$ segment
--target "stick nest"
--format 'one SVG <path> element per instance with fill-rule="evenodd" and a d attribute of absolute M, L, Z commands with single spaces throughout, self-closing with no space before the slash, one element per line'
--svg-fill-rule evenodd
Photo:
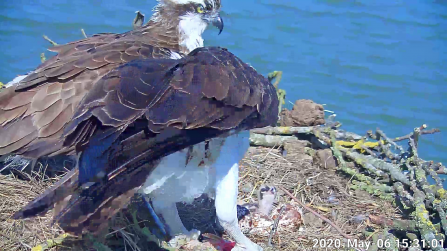
<path fill-rule="evenodd" d="M 294 143 L 295 148 L 288 148 L 287 154 L 283 157 L 283 148 L 251 147 L 242 161 L 240 171 L 239 199 L 240 203 L 257 201 L 256 192 L 261 184 L 280 185 L 292 192 L 304 203 L 335 223 L 346 233 L 359 239 L 364 239 L 363 231 L 368 225 L 367 215 L 371 213 L 393 217 L 400 217 L 389 202 L 380 199 L 362 191 L 349 191 L 349 183 L 350 177 L 342 175 L 334 169 L 326 169 L 313 164 L 311 148 L 303 146 L 308 143 Z M 50 179 L 41 172 L 28 176 L 28 180 L 19 179 L 11 175 L 0 175 L 0 195 L 2 203 L 0 209 L 0 250 L 28 250 L 32 247 L 61 235 L 63 231 L 56 226 L 50 227 L 52 214 L 50 213 L 42 217 L 17 221 L 8 218 L 15 212 L 40 194 L 59 178 Z M 314 239 L 329 238 L 341 238 L 343 237 L 326 223 L 304 211 L 305 224 L 300 231 L 287 233 L 275 234 L 272 239 L 273 247 L 268 247 L 266 236 L 247 235 L 267 250 L 294 250 L 311 247 Z M 179 213 L 186 227 L 199 229 L 203 232 L 217 234 L 221 231 L 215 222 L 215 212 L 211 199 L 204 197 L 200 197 L 191 205 L 179 204 Z M 137 231 L 132 221 L 118 213 L 111 226 L 110 233 L 103 243 L 115 250 L 127 248 L 131 250 L 147 250 L 136 244 L 146 238 L 141 238 L 141 230 Z M 290 201 L 290 197 L 279 191 L 275 211 L 281 204 Z M 65 249 L 63 244 L 59 249 Z"/>

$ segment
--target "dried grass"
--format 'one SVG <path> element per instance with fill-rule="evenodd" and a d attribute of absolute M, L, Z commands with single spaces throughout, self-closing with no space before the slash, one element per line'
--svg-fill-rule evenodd
<path fill-rule="evenodd" d="M 10 219 L 11 215 L 20 209 L 33 199 L 41 194 L 44 190 L 52 185 L 58 178 L 51 179 L 45 176 L 43 171 L 30 175 L 22 174 L 28 178 L 27 182 L 12 175 L 0 175 L 0 250 L 30 250 L 30 248 L 48 239 L 54 238 L 64 232 L 56 226 L 51 226 L 52 213 L 49 213 L 42 217 L 37 217 L 33 219 L 19 220 Z"/>
<path fill-rule="evenodd" d="M 363 232 L 368 224 L 367 217 L 361 218 L 369 213 L 391 217 L 399 217 L 399 214 L 390 203 L 374 197 L 365 192 L 350 191 L 348 187 L 350 177 L 346 177 L 334 170 L 330 169 L 320 168 L 312 163 L 312 157 L 305 153 L 310 149 L 298 145 L 296 149 L 289 150 L 284 157 L 281 150 L 276 148 L 251 147 L 242 161 L 240 171 L 239 202 L 255 202 L 257 190 L 261 184 L 280 185 L 292 192 L 300 200 L 336 224 L 347 234 L 359 240 L 365 239 Z M 17 221 L 11 220 L 10 216 L 53 184 L 57 180 L 47 178 L 42 174 L 35 173 L 27 182 L 10 175 L 6 176 L 0 175 L 0 250 L 28 250 L 32 247 L 49 239 L 54 238 L 64 232 L 56 226 L 50 227 L 51 213 L 37 218 Z M 278 234 L 273 237 L 273 247 L 267 247 L 268 240 L 264 236 L 249 235 L 247 236 L 268 250 L 300 250 L 311 247 L 314 239 L 331 238 L 338 238 L 342 240 L 342 236 L 327 224 L 309 217 L 302 231 Z M 120 213 L 113 222 L 105 243 L 113 250 L 155 250 L 147 245 L 148 239 L 127 217 Z M 187 228 L 193 227 L 204 232 L 219 233 L 215 221 L 215 213 L 211 201 L 206 198 L 199 198 L 194 205 L 185 205 L 179 204 L 179 213 Z M 292 198 L 279 191 L 278 202 L 289 202 Z M 307 212 L 303 212 L 306 220 Z"/>

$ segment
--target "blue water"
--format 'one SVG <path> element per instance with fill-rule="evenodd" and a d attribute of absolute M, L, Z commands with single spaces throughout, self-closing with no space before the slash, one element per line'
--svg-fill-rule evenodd
<path fill-rule="evenodd" d="M 335 111 L 344 129 L 362 134 L 368 130 L 379 127 L 392 137 L 405 135 L 424 123 L 442 130 L 441 134 L 423 136 L 420 143 L 420 156 L 447 164 L 447 1 L 411 0 L 402 1 L 374 0 L 349 1 L 335 0 L 318 1 L 302 0 L 223 0 L 224 31 L 219 37 L 216 29 L 209 29 L 205 35 L 205 45 L 219 45 L 227 48 L 265 75 L 275 69 L 285 72 L 280 86 L 287 91 L 287 100 L 292 101 L 303 98 L 326 104 L 326 109 Z M 141 10 L 148 19 L 156 0 L 145 1 L 137 0 L 79 0 L 75 1 L 53 0 L 38 1 L 24 0 L 7 1 L 1 0 L 0 5 L 0 81 L 6 82 L 18 74 L 22 74 L 35 68 L 40 62 L 40 53 L 45 51 L 49 44 L 40 37 L 45 34 L 58 43 L 64 43 L 81 38 L 81 27 L 89 34 L 104 32 L 123 32 L 129 30 L 136 10 Z"/>

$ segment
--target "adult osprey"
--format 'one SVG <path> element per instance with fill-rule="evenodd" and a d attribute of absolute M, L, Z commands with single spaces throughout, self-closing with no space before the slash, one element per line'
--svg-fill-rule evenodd
<path fill-rule="evenodd" d="M 17 154 L 31 158 L 64 154 L 78 156 L 77 168 L 67 173 L 65 177 L 13 216 L 17 219 L 41 215 L 54 207 L 54 220 L 67 232 L 78 234 L 86 231 L 95 233 L 107 225 L 108 220 L 129 202 L 134 193 L 139 192 L 153 199 L 156 211 L 162 210 L 167 225 L 175 232 L 186 232 L 176 212 L 175 201 L 188 201 L 205 192 L 215 198 L 216 212 L 220 223 L 237 244 L 236 249 L 262 250 L 242 234 L 238 226 L 236 205 L 238 174 L 238 163 L 248 147 L 248 129 L 276 124 L 278 110 L 278 102 L 275 88 L 251 67 L 225 49 L 213 47 L 203 48 L 202 33 L 210 22 L 222 31 L 223 23 L 219 15 L 220 0 L 164 0 L 159 2 L 150 21 L 139 29 L 120 34 L 103 34 L 51 48 L 59 54 L 44 63 L 16 85 L 3 90 L 0 94 L 0 155 Z"/>

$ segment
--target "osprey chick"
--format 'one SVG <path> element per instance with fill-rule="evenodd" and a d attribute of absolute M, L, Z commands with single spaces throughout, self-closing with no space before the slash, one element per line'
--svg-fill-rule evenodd
<path fill-rule="evenodd" d="M 283 204 L 283 203 L 274 208 L 275 201 L 276 203 L 277 192 L 276 188 L 272 186 L 262 185 L 258 191 L 258 202 L 251 206 L 248 205 L 251 212 L 240 221 L 239 224 L 243 232 L 258 236 L 269 237 L 277 219 L 277 233 L 287 232 L 288 233 L 298 231 L 303 226 L 302 211 L 298 204 L 294 201 Z"/>

